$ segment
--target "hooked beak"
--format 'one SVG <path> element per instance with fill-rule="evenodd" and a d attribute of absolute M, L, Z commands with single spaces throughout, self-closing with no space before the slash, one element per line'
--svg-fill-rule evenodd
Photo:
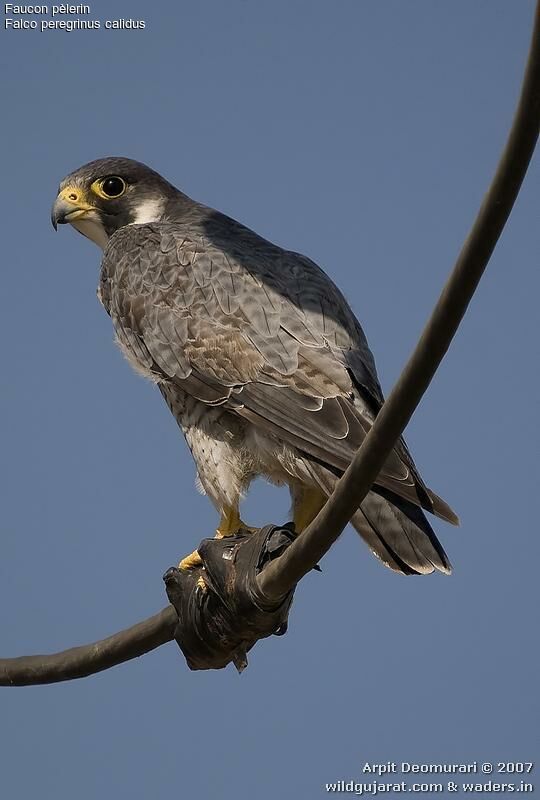
<path fill-rule="evenodd" d="M 53 205 L 51 216 L 51 222 L 56 231 L 59 224 L 71 223 L 85 216 L 91 211 L 95 211 L 95 208 L 83 200 L 78 190 L 68 187 L 60 192 Z"/>
<path fill-rule="evenodd" d="M 65 224 L 87 213 L 84 209 L 76 209 L 72 204 L 60 197 L 58 197 L 53 206 L 51 214 L 51 221 L 54 228 L 56 231 L 59 224 Z"/>

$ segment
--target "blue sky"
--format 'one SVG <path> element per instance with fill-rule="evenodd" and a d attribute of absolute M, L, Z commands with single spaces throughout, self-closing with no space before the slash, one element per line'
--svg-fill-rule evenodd
<path fill-rule="evenodd" d="M 99 638 L 157 611 L 166 602 L 160 575 L 215 528 L 215 511 L 194 487 L 194 465 L 177 427 L 155 389 L 133 373 L 112 342 L 111 324 L 95 297 L 99 264 L 98 248 L 69 229 L 54 235 L 48 215 L 60 178 L 81 164 L 104 155 L 123 155 L 143 160 L 193 197 L 230 214 L 285 247 L 304 252 L 324 267 L 343 290 L 366 330 L 386 391 L 399 374 L 450 270 L 493 172 L 513 115 L 530 35 L 533 2 L 397 0 L 202 1 L 149 3 L 96 1 L 90 19 L 145 19 L 144 31 L 2 31 L 2 186 L 1 403 L 0 639 L 2 656 L 52 651 Z M 0 692 L 0 796 L 8 798 L 164 798 L 171 795 L 229 800 L 324 797 L 324 783 L 359 778 L 365 761 L 533 761 L 533 726 L 538 717 L 537 564 L 538 425 L 539 163 L 536 157 L 498 248 L 457 338 L 406 434 L 424 479 L 461 514 L 461 529 L 435 524 L 454 565 L 454 575 L 407 579 L 383 569 L 351 530 L 345 533 L 322 563 L 323 573 L 308 575 L 297 593 L 287 636 L 262 642 L 251 654 L 249 670 L 190 673 L 172 643 L 141 659 L 79 682 Z M 286 519 L 288 493 L 257 483 L 249 494 L 244 517 L 251 523 Z"/>

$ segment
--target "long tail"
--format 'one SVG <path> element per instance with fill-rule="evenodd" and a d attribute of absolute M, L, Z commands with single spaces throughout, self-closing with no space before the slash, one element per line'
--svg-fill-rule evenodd
<path fill-rule="evenodd" d="M 451 574 L 451 565 L 445 552 L 421 508 L 385 489 L 375 486 L 368 494 L 351 520 L 351 524 L 366 542 L 374 554 L 388 567 L 403 574 L 427 574 L 437 570 L 446 574 Z M 328 497 L 331 493 L 338 479 L 332 472 L 317 463 L 309 462 L 309 472 Z"/>

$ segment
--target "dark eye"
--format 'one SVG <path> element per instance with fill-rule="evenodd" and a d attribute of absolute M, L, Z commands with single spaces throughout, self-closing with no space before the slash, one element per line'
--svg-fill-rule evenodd
<path fill-rule="evenodd" d="M 103 194 L 104 195 L 109 198 L 116 198 L 122 195 L 126 189 L 126 183 L 122 178 L 115 176 L 110 176 L 100 181 L 100 188 Z"/>

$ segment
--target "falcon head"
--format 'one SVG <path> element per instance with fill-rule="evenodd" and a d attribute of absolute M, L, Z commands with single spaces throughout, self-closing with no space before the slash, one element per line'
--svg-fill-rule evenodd
<path fill-rule="evenodd" d="M 155 222 L 165 218 L 168 204 L 185 196 L 157 173 L 142 163 L 126 158 L 110 157 L 89 162 L 67 176 L 61 183 L 52 211 L 51 220 L 56 231 L 58 224 L 70 223 L 74 228 L 104 249 L 110 236 L 125 225 Z"/>

